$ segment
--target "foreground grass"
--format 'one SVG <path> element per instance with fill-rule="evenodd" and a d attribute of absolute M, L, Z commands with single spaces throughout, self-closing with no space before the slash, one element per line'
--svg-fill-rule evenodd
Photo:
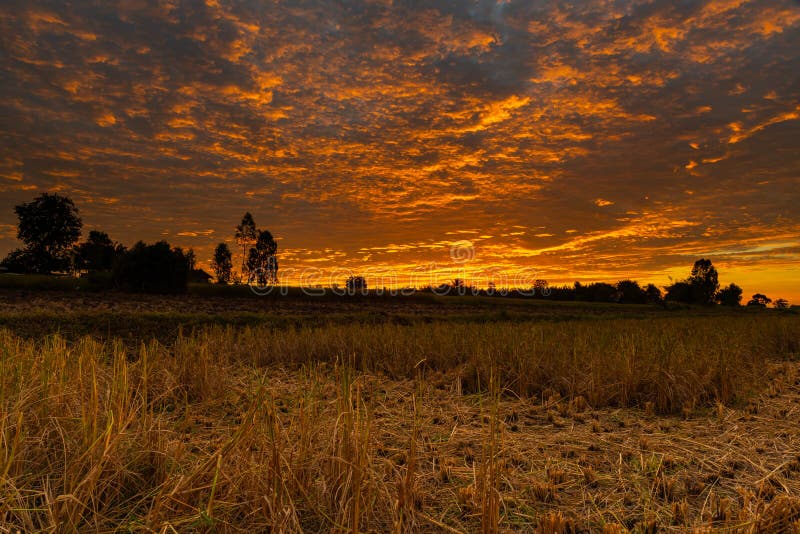
<path fill-rule="evenodd" d="M 767 369 L 776 373 L 767 393 L 778 398 L 800 387 L 796 364 L 775 369 L 770 360 L 795 358 L 800 350 L 800 324 L 795 317 L 769 316 L 519 323 L 364 324 L 290 328 L 210 327 L 167 343 L 82 340 L 71 342 L 57 335 L 34 341 L 0 330 L 0 527 L 36 531 L 305 531 L 535 530 L 558 533 L 584 527 L 618 533 L 629 528 L 710 526 L 769 532 L 789 529 L 800 516 L 796 427 L 780 425 L 800 404 L 779 405 L 774 419 L 763 420 L 767 403 L 754 400 L 767 386 Z M 745 447 L 747 426 L 764 434 L 764 443 Z M 710 413 L 719 430 L 709 435 L 708 421 L 691 422 Z"/>

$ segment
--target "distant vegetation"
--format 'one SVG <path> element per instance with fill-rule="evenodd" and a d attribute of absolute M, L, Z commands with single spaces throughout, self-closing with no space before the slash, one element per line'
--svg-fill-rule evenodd
<path fill-rule="evenodd" d="M 18 220 L 18 237 L 25 246 L 10 253 L 0 263 L 0 272 L 46 275 L 57 274 L 79 275 L 88 279 L 90 289 L 117 289 L 135 292 L 164 293 L 185 293 L 188 282 L 206 282 L 212 277 L 196 267 L 195 251 L 170 246 L 165 240 L 150 245 L 140 241 L 130 249 L 112 240 L 106 232 L 91 230 L 85 242 L 79 242 L 83 225 L 78 209 L 67 196 L 45 193 L 31 201 L 14 207 Z M 235 234 L 236 242 L 243 247 L 242 272 L 237 282 L 245 275 L 248 281 L 263 284 L 276 284 L 278 280 L 277 244 L 269 231 L 257 229 L 251 213 L 246 213 Z M 224 284 L 234 281 L 231 251 L 225 243 L 220 243 L 216 248 L 212 264 L 217 281 Z M 54 284 L 39 284 L 50 288 Z"/>
<path fill-rule="evenodd" d="M 79 243 L 83 223 L 72 200 L 62 195 L 45 193 L 30 202 L 14 207 L 18 218 L 18 237 L 25 246 L 10 253 L 0 264 L 0 272 L 32 274 L 76 274 L 87 277 L 93 289 L 117 289 L 136 292 L 185 293 L 188 282 L 205 282 L 213 277 L 195 267 L 195 251 L 171 247 L 165 240 L 149 245 L 140 241 L 130 249 L 112 240 L 104 231 L 92 230 L 85 242 Z M 696 261 L 689 276 L 662 289 L 651 283 L 643 286 L 633 280 L 622 280 L 614 284 L 602 282 L 583 284 L 577 281 L 571 286 L 550 286 L 546 280 L 536 280 L 531 288 L 476 288 L 460 277 L 449 283 L 423 288 L 418 291 L 449 295 L 474 295 L 528 297 L 553 300 L 634 304 L 677 304 L 741 306 L 742 290 L 735 282 L 720 288 L 718 273 L 711 260 L 703 258 Z M 247 211 L 235 229 L 234 240 L 241 249 L 241 263 L 239 272 L 234 272 L 233 255 L 226 242 L 219 243 L 214 250 L 211 266 L 218 284 L 243 283 L 274 287 L 278 282 L 278 245 L 271 232 L 258 228 L 252 214 Z M 773 300 L 757 292 L 746 304 L 752 307 L 767 307 L 771 302 L 776 309 L 788 309 L 789 303 L 784 299 Z M 349 294 L 367 293 L 367 278 L 353 274 L 344 283 Z"/>

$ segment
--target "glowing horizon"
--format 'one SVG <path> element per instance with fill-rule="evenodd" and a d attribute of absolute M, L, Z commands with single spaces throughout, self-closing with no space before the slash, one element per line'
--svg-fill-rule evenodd
<path fill-rule="evenodd" d="M 485 270 L 534 273 L 554 285 L 630 279 L 662 285 L 686 277 L 696 258 L 711 258 L 722 282 L 742 285 L 746 301 L 755 291 L 800 304 L 800 5 L 792 0 L 687 2 L 588 2 L 574 5 L 516 0 L 477 0 L 469 2 L 365 0 L 354 2 L 211 0 L 184 5 L 166 0 L 120 0 L 99 5 L 13 0 L 0 7 L 3 82 L 0 91 L 0 257 L 18 246 L 13 206 L 47 191 L 70 195 L 82 213 L 85 233 L 98 228 L 128 246 L 140 239 L 193 248 L 206 269 L 215 245 L 223 240 L 237 253 L 232 231 L 246 210 L 278 239 L 280 266 L 285 275 L 312 267 L 358 274 L 392 271 L 401 279 L 436 262 L 435 280 L 442 282 L 461 274 L 469 281 Z M 471 261 L 457 263 L 450 255 L 451 246 L 467 241 L 474 247 Z"/>

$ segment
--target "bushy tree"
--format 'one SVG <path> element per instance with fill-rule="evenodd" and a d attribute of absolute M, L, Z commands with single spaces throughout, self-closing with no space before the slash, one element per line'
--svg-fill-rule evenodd
<path fill-rule="evenodd" d="M 676 282 L 671 285 L 666 287 L 666 291 L 665 300 L 669 301 L 685 303 L 692 303 L 692 286 L 687 282 L 683 281 L 681 282 Z"/>
<path fill-rule="evenodd" d="M 640 286 L 638 282 L 631 280 L 618 281 L 616 288 L 619 295 L 619 302 L 625 303 L 642 304 L 647 302 L 647 294 Z"/>
<path fill-rule="evenodd" d="M 718 275 L 717 271 L 710 260 L 704 258 L 696 261 L 692 269 L 691 275 L 687 281 L 690 285 L 692 290 L 692 302 L 706 305 L 714 303 L 715 296 L 719 288 Z"/>
<path fill-rule="evenodd" d="M 20 274 L 29 273 L 34 271 L 33 263 L 33 259 L 28 250 L 22 249 L 15 249 L 6 256 L 0 263 L 1 268 L 11 273 Z"/>
<path fill-rule="evenodd" d="M 710 260 L 703 258 L 695 262 L 692 269 L 691 274 L 686 280 L 675 283 L 667 287 L 666 300 L 687 303 L 707 305 L 714 303 L 719 289 L 718 274 L 716 269 Z"/>
<path fill-rule="evenodd" d="M 231 282 L 232 274 L 232 254 L 227 244 L 225 243 L 219 243 L 215 249 L 212 265 L 218 283 L 227 284 Z"/>
<path fill-rule="evenodd" d="M 272 285 L 277 283 L 278 279 L 277 243 L 272 235 L 269 231 L 259 231 L 255 245 L 248 251 L 247 268 L 250 283 L 256 283 L 260 285 Z"/>
<path fill-rule="evenodd" d="M 747 304 L 747 306 L 754 307 L 761 307 L 763 308 L 773 301 L 764 294 L 757 293 L 752 296 L 752 298 Z"/>
<path fill-rule="evenodd" d="M 95 230 L 90 231 L 86 241 L 76 246 L 75 251 L 75 265 L 76 269 L 89 272 L 110 271 L 116 258 L 125 252 L 125 248 L 120 244 L 114 243 L 106 233 Z"/>
<path fill-rule="evenodd" d="M 661 303 L 662 301 L 662 291 L 654 284 L 651 283 L 646 286 L 645 290 L 646 302 L 650 304 Z"/>
<path fill-rule="evenodd" d="M 186 291 L 190 271 L 190 259 L 180 248 L 171 248 L 167 242 L 163 241 L 148 245 L 140 241 L 132 248 L 121 256 L 114 266 L 112 279 L 116 286 L 129 291 L 155 293 L 181 293 Z"/>
<path fill-rule="evenodd" d="M 258 231 L 254 219 L 250 212 L 246 212 L 240 223 L 236 228 L 235 237 L 237 244 L 242 247 L 242 260 L 241 271 L 242 275 L 246 274 L 247 264 L 249 258 L 248 251 L 248 247 L 255 243 L 258 237 Z"/>
<path fill-rule="evenodd" d="M 48 273 L 71 270 L 71 250 L 81 236 L 82 221 L 72 200 L 65 196 L 57 194 L 44 193 L 30 202 L 17 205 L 14 209 L 19 221 L 17 237 L 25 244 L 25 249 L 20 253 L 15 252 L 10 262 L 16 267 L 25 267 L 25 272 Z"/>
<path fill-rule="evenodd" d="M 739 306 L 741 302 L 743 293 L 742 288 L 734 283 L 732 283 L 725 287 L 719 290 L 716 295 L 716 300 L 719 304 L 727 306 Z"/>

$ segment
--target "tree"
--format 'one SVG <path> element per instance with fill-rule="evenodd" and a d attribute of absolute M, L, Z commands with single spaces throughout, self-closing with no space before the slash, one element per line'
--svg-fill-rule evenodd
<path fill-rule="evenodd" d="M 185 253 L 185 257 L 188 263 L 190 271 L 196 270 L 196 255 L 193 249 L 191 248 Z"/>
<path fill-rule="evenodd" d="M 747 306 L 754 307 L 760 307 L 764 308 L 773 301 L 764 294 L 757 293 L 752 296 L 752 298 L 747 304 Z"/>
<path fill-rule="evenodd" d="M 647 302 L 647 295 L 643 289 L 640 286 L 638 282 L 631 280 L 618 281 L 616 288 L 620 297 L 619 302 L 626 303 L 642 304 Z"/>
<path fill-rule="evenodd" d="M 131 249 L 122 255 L 113 268 L 112 281 L 120 288 L 136 292 L 161 293 L 182 293 L 186 291 L 190 271 L 190 258 L 179 248 L 171 248 L 167 242 L 161 241 L 152 245 L 148 245 L 140 241 Z"/>
<path fill-rule="evenodd" d="M 30 202 L 17 205 L 14 209 L 19 221 L 17 237 L 26 245 L 24 252 L 26 258 L 27 272 L 50 273 L 57 271 L 66 271 L 70 269 L 70 253 L 81 234 L 82 222 L 74 203 L 68 197 L 57 194 L 44 193 Z"/>
<path fill-rule="evenodd" d="M 692 302 L 706 305 L 714 303 L 715 296 L 719 288 L 718 275 L 717 271 L 710 260 L 704 258 L 696 261 L 691 271 L 691 275 L 687 281 L 691 285 Z"/>
<path fill-rule="evenodd" d="M 215 249 L 212 265 L 218 283 L 225 284 L 230 283 L 232 275 L 232 254 L 227 244 L 225 243 L 219 243 Z"/>
<path fill-rule="evenodd" d="M 743 292 L 741 287 L 733 283 L 731 283 L 726 287 L 719 290 L 716 295 L 716 300 L 719 304 L 727 306 L 739 306 L 741 302 Z"/>
<path fill-rule="evenodd" d="M 535 296 L 537 295 L 546 297 L 551 293 L 548 281 L 543 279 L 535 279 L 533 285 L 533 295 Z"/>
<path fill-rule="evenodd" d="M 75 249 L 75 265 L 76 269 L 92 272 L 105 271 L 109 271 L 112 269 L 115 259 L 123 253 L 126 249 L 120 244 L 114 243 L 106 233 L 95 230 L 90 231 L 86 242 L 79 244 Z"/>
<path fill-rule="evenodd" d="M 661 303 L 662 301 L 662 291 L 654 284 L 651 283 L 646 286 L 645 291 L 646 302 L 650 304 Z"/>
<path fill-rule="evenodd" d="M 346 281 L 346 287 L 349 293 L 361 292 L 365 292 L 367 289 L 367 283 L 365 277 L 361 276 L 350 276 Z"/>
<path fill-rule="evenodd" d="M 774 300 L 773 306 L 777 309 L 788 309 L 789 307 L 789 302 L 785 299 L 781 299 Z"/>
<path fill-rule="evenodd" d="M 249 282 L 255 282 L 260 285 L 273 285 L 277 283 L 278 263 L 276 254 L 278 246 L 272 235 L 268 230 L 260 231 L 254 247 L 249 250 L 247 261 L 247 270 L 249 274 Z"/>
<path fill-rule="evenodd" d="M 238 245 L 242 247 L 242 275 L 244 275 L 246 271 L 246 262 L 249 258 L 247 253 L 248 247 L 252 245 L 258 239 L 258 231 L 253 218 L 250 212 L 246 212 L 240 224 L 236 228 L 235 238 Z"/>
<path fill-rule="evenodd" d="M 33 260 L 30 253 L 26 250 L 20 249 L 16 249 L 11 252 L 0 262 L 0 266 L 2 269 L 12 273 L 23 274 L 33 272 Z"/>
<path fill-rule="evenodd" d="M 665 300 L 684 303 L 692 303 L 692 287 L 688 282 L 682 281 L 684 282 L 676 282 L 671 285 L 666 287 L 666 291 Z"/>

